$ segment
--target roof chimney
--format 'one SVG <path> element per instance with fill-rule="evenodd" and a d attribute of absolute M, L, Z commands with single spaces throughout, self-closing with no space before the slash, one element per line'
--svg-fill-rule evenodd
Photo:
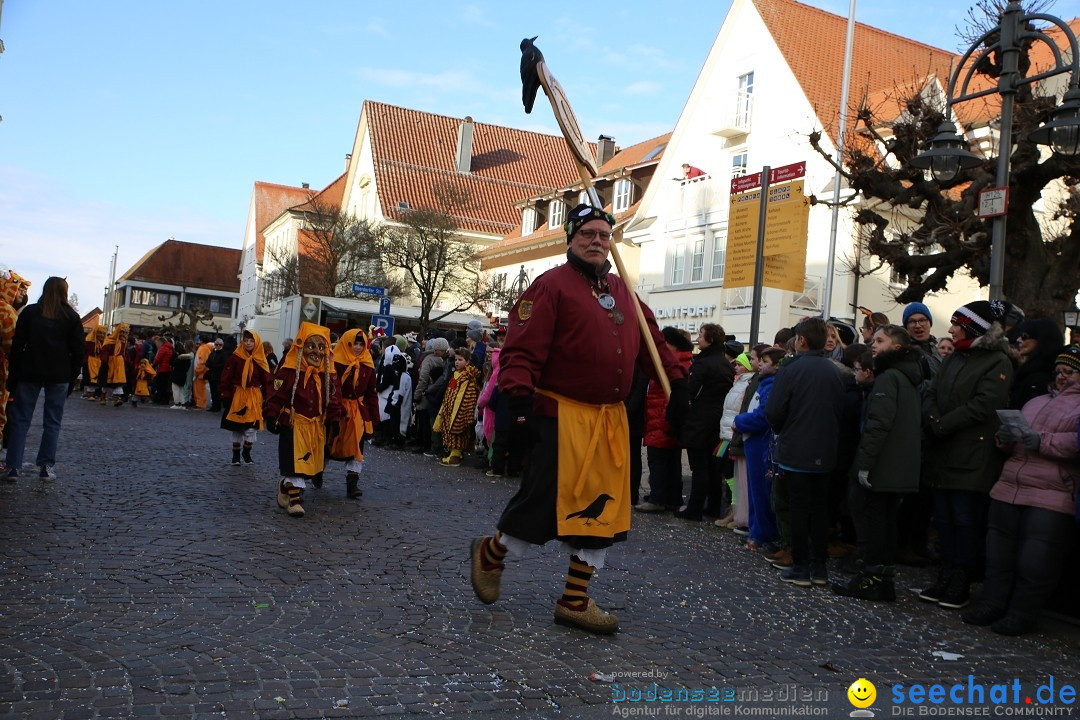
<path fill-rule="evenodd" d="M 459 125 L 457 136 L 456 169 L 459 173 L 469 173 L 471 169 L 474 128 L 473 121 L 471 116 L 466 116 L 463 122 Z"/>
<path fill-rule="evenodd" d="M 613 137 L 604 135 L 600 135 L 598 140 L 597 149 L 598 154 L 597 163 L 601 167 L 614 157 L 615 153 L 615 142 Z"/>
<path fill-rule="evenodd" d="M 345 153 L 345 170 L 348 171 L 352 156 L 351 153 L 347 153 L 346 155 Z"/>
<path fill-rule="evenodd" d="M 309 183 L 305 182 L 303 183 L 302 184 L 302 189 L 309 189 Z"/>

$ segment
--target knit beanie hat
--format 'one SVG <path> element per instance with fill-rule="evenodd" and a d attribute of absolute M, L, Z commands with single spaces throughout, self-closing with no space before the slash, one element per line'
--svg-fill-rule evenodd
<path fill-rule="evenodd" d="M 744 345 L 736 340 L 728 340 L 724 346 L 724 351 L 726 355 L 732 358 L 737 358 L 739 354 L 743 353 L 745 349 Z"/>
<path fill-rule="evenodd" d="M 933 318 L 929 309 L 926 305 L 920 302 L 915 302 L 907 305 L 903 312 L 902 319 L 903 325 L 906 326 L 911 316 L 915 314 L 922 314 L 928 319 L 931 325 L 933 324 Z"/>
<path fill-rule="evenodd" d="M 736 358 L 736 362 L 742 366 L 748 371 L 752 369 L 751 363 L 750 359 L 746 353 L 740 353 Z"/>
<path fill-rule="evenodd" d="M 661 332 L 666 342 L 677 350 L 683 352 L 688 352 L 693 350 L 693 346 L 687 336 L 682 333 L 686 332 L 671 326 L 662 328 Z"/>
<path fill-rule="evenodd" d="M 1075 345 L 1071 345 L 1064 348 L 1055 361 L 1055 365 L 1065 365 L 1074 369 L 1080 371 L 1080 346 Z"/>
<path fill-rule="evenodd" d="M 613 227 L 615 224 L 615 218 L 611 214 L 607 213 L 602 209 L 585 204 L 580 204 L 571 210 L 568 217 L 563 226 L 566 233 L 566 239 L 568 244 L 580 228 L 586 223 L 592 220 L 597 219 L 603 220 Z"/>
<path fill-rule="evenodd" d="M 951 318 L 951 323 L 962 327 L 969 336 L 975 338 L 983 336 L 991 327 L 994 322 L 1000 323 L 1004 317 L 1006 310 L 1004 303 L 996 300 L 992 301 L 978 300 L 962 306 L 955 311 Z"/>

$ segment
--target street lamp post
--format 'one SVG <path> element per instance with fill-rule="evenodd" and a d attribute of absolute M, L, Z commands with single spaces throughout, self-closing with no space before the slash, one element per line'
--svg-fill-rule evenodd
<path fill-rule="evenodd" d="M 1074 301 L 1069 308 L 1064 310 L 1062 314 L 1065 328 L 1069 331 L 1069 344 L 1076 344 L 1076 329 L 1080 324 L 1080 309 L 1078 309 Z"/>
<path fill-rule="evenodd" d="M 998 24 L 976 40 L 963 56 L 949 79 L 945 117 L 928 149 L 911 160 L 912 167 L 930 170 L 937 182 L 950 182 L 963 170 L 979 166 L 983 160 L 967 149 L 968 142 L 959 134 L 952 118 L 952 105 L 996 93 L 1001 96 L 1001 115 L 996 172 L 996 187 L 1008 187 L 1015 97 L 1020 87 L 1066 72 L 1071 74 L 1067 90 L 1060 105 L 1050 112 L 1047 122 L 1028 136 L 1031 141 L 1048 145 L 1057 153 L 1071 157 L 1080 154 L 1080 55 L 1075 35 L 1067 24 L 1058 18 L 1044 13 L 1025 13 L 1019 0 L 1011 0 L 1000 15 Z M 991 300 L 1002 300 L 1006 215 L 993 217 L 989 283 Z M 1028 77 L 1020 75 L 1019 62 L 1023 42 L 1044 42 L 1052 51 L 1055 61 L 1053 67 Z M 994 53 L 999 54 L 1001 69 L 996 87 L 979 90 L 968 89 L 977 69 Z M 1067 56 L 1042 30 L 1028 26 L 1037 21 L 1047 22 L 1060 30 L 1069 43 Z"/>

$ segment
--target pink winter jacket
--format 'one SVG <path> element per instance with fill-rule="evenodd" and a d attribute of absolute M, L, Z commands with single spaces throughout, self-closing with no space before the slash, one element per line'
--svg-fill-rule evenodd
<path fill-rule="evenodd" d="M 490 406 L 491 397 L 498 382 L 500 348 L 494 348 L 492 352 L 491 362 L 492 366 L 492 373 L 477 401 L 477 407 L 483 411 L 483 431 L 489 445 L 492 441 L 495 425 L 495 408 Z"/>
<path fill-rule="evenodd" d="M 1075 498 L 1080 478 L 1080 458 L 1077 446 L 1077 428 L 1080 421 L 1080 383 L 1073 382 L 1056 396 L 1045 395 L 1034 398 L 1023 406 L 1022 413 L 1029 424 L 1041 437 L 1038 453 L 1030 453 L 1022 443 L 1015 444 L 1000 477 L 989 493 L 992 499 L 1011 504 L 1041 508 L 1070 515 L 1075 514 Z"/>

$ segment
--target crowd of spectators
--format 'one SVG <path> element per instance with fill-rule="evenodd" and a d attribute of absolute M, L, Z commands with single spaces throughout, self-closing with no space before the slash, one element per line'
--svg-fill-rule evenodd
<path fill-rule="evenodd" d="M 689 370 L 690 412 L 679 428 L 669 425 L 665 392 L 640 372 L 626 401 L 631 437 L 630 489 L 633 508 L 642 515 L 667 513 L 684 522 L 710 521 L 778 569 L 778 579 L 801 587 L 828 586 L 837 594 L 865 601 L 895 601 L 898 566 L 937 566 L 934 581 L 919 591 L 918 598 L 950 610 L 966 608 L 962 620 L 1009 635 L 1031 632 L 1076 543 L 1080 431 L 1080 347 L 1066 344 L 1057 323 L 1045 318 L 1025 319 L 1017 309 L 999 302 L 977 301 L 958 307 L 949 319 L 947 336 L 934 337 L 932 312 L 922 303 L 907 304 L 896 324 L 883 313 L 866 311 L 857 335 L 838 322 L 809 317 L 777 333 L 773 343 L 746 348 L 716 324 L 702 324 L 695 336 L 671 326 L 661 330 L 668 347 Z M 370 444 L 393 451 L 421 454 L 449 467 L 473 468 L 493 478 L 518 476 L 527 457 L 510 424 L 510 399 L 498 390 L 500 345 L 497 332 L 473 322 L 462 337 L 456 331 L 371 338 L 379 421 Z M 200 336 L 184 341 L 165 333 L 143 337 L 122 326 L 91 331 L 82 352 L 83 397 L 103 404 L 222 410 L 221 374 L 237 343 L 232 337 Z M 59 382 L 68 365 L 37 359 L 57 318 L 69 318 L 65 287 L 53 281 L 41 301 L 20 315 L 9 356 L 16 458 L 21 461 L 24 434 L 39 391 L 45 390 L 50 424 L 40 462 L 42 479 L 54 478 Z M 848 578 L 830 577 L 828 559 L 840 557 Z M 269 342 L 262 348 L 272 375 L 279 359 Z M 19 468 L 8 463 L 2 479 L 17 479 Z M 59 369 L 47 378 L 34 372 L 55 365 Z"/>

